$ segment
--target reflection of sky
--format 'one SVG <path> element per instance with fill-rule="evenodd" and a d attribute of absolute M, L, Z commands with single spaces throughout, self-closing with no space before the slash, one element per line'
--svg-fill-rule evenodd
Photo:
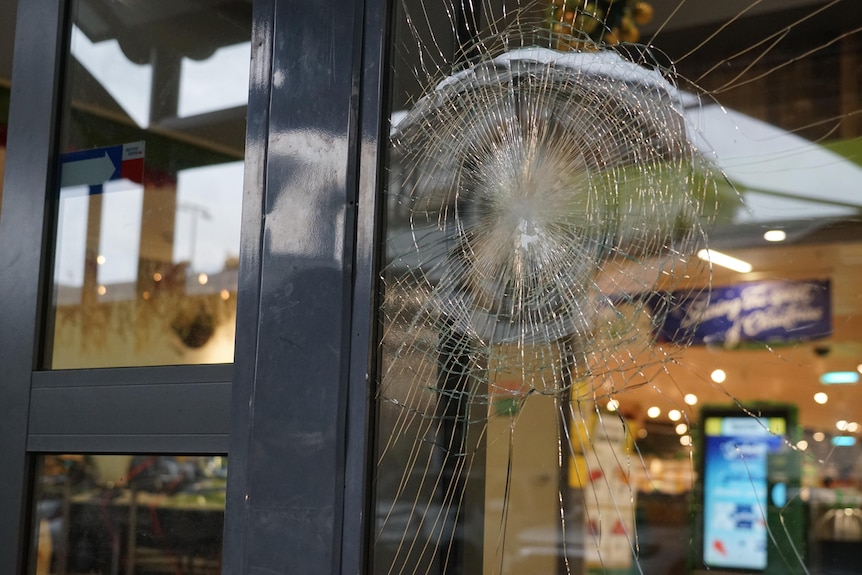
<path fill-rule="evenodd" d="M 212 273 L 222 270 L 227 258 L 239 255 L 242 196 L 243 162 L 234 162 L 225 164 L 179 171 L 177 187 L 177 210 L 173 254 L 173 261 L 190 261 L 192 271 Z"/>
<path fill-rule="evenodd" d="M 178 108 L 180 117 L 243 105 L 247 102 L 250 53 L 250 42 L 219 48 L 210 58 L 199 62 L 186 58 L 182 59 Z M 114 39 L 93 44 L 78 27 L 73 26 L 71 48 L 72 54 L 99 82 L 136 123 L 143 127 L 148 125 L 152 77 L 152 65 L 135 65 L 124 56 L 118 42 Z"/>
<path fill-rule="evenodd" d="M 215 273 L 224 269 L 226 259 L 238 256 L 240 237 L 243 166 L 242 161 L 179 171 L 177 187 L 177 208 L 172 257 L 173 262 L 189 261 L 193 272 Z M 98 266 L 98 283 L 105 284 L 135 282 L 137 278 L 142 217 L 153 217 L 143 213 L 143 187 L 124 180 L 105 183 L 104 188 L 98 254 L 104 256 L 104 263 Z M 58 232 L 58 252 L 54 277 L 56 282 L 69 286 L 83 286 L 89 202 L 87 187 L 63 188 L 61 196 Z"/>
<path fill-rule="evenodd" d="M 55 283 L 73 286 L 83 286 L 83 281 L 87 227 L 89 203 L 88 188 L 83 187 L 65 188 L 61 194 L 59 205 L 57 249 L 54 277 Z"/>
<path fill-rule="evenodd" d="M 178 108 L 179 116 L 183 117 L 246 104 L 248 96 L 248 81 L 250 56 L 250 41 L 232 46 L 220 48 L 208 59 L 200 62 L 186 58 L 182 59 L 180 90 Z"/>
<path fill-rule="evenodd" d="M 71 53 L 96 79 L 139 126 L 148 125 L 152 76 L 152 65 L 138 65 L 131 62 L 124 56 L 116 40 L 104 41 L 97 44 L 92 43 L 77 26 L 72 26 Z"/>
<path fill-rule="evenodd" d="M 180 171 L 177 175 L 177 210 L 172 254 L 163 256 L 175 262 L 190 261 L 193 272 L 215 273 L 223 269 L 226 259 L 237 255 L 240 237 L 243 165 L 241 161 Z M 112 181 L 104 185 L 98 249 L 105 262 L 98 267 L 98 283 L 103 284 L 134 282 L 137 278 L 140 242 L 143 200 L 143 188 L 128 181 Z M 244 105 L 247 101 L 250 42 L 219 49 L 206 61 L 182 60 L 178 108 L 181 117 Z M 106 90 L 136 123 L 143 127 L 148 126 L 152 77 L 152 65 L 136 65 L 127 59 L 115 40 L 92 43 L 78 27 L 72 27 L 71 53 Z M 87 187 L 63 188 L 61 195 L 57 242 L 58 250 L 54 274 L 55 282 L 69 286 L 83 286 L 86 249 L 89 196 Z"/>

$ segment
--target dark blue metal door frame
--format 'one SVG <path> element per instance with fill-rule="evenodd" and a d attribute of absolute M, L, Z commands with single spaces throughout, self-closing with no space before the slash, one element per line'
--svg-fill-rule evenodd
<path fill-rule="evenodd" d="M 0 573 L 23 573 L 26 561 L 28 494 L 33 454 L 40 452 L 223 452 L 230 446 L 230 471 L 224 559 L 224 573 L 359 573 L 365 571 L 369 503 L 367 454 L 371 433 L 371 368 L 373 364 L 381 160 L 386 138 L 384 108 L 389 1 L 371 0 L 349 4 L 320 1 L 255 0 L 235 368 L 228 366 L 187 366 L 65 372 L 39 371 L 40 333 L 50 261 L 57 113 L 60 109 L 65 3 L 52 0 L 19 0 L 4 193 L 0 224 L 0 449 Z M 99 397 L 109 394 L 113 403 L 140 405 L 132 433 L 123 432 L 129 421 Z M 99 429 L 80 425 L 65 407 L 85 401 L 88 422 L 99 421 Z M 181 416 L 159 408 L 175 399 L 190 407 Z"/>
<path fill-rule="evenodd" d="M 224 563 L 226 573 L 359 573 L 364 571 L 368 514 L 367 466 L 377 254 L 378 193 L 384 132 L 383 99 L 388 5 L 385 0 L 340 4 L 286 0 L 255 2 L 255 51 L 250 109 L 266 108 L 266 117 L 250 117 L 247 154 L 247 194 L 244 206 L 237 336 Z"/>

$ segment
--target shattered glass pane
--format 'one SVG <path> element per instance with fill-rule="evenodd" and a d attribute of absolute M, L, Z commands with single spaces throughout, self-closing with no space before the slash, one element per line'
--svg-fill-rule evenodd
<path fill-rule="evenodd" d="M 390 574 L 511 574 L 856 573 L 862 543 L 862 456 L 857 445 L 862 394 L 852 385 L 826 385 L 828 371 L 850 380 L 862 370 L 862 328 L 856 287 L 862 278 L 859 34 L 862 18 L 852 0 L 708 2 L 704 0 L 492 2 L 406 0 L 398 6 L 395 24 L 391 126 L 377 395 L 377 461 L 372 572 Z"/>

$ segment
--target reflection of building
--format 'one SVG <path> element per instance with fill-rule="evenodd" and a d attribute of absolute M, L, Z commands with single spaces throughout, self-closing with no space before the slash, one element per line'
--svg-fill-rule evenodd
<path fill-rule="evenodd" d="M 459 423 L 458 386 L 440 380 L 438 361 L 451 371 L 456 349 L 440 355 L 440 334 L 425 327 L 414 332 L 430 355 L 399 360 L 408 325 L 379 334 L 387 318 L 377 279 L 385 262 L 387 227 L 410 243 L 409 204 L 385 213 L 388 101 L 393 110 L 406 110 L 432 78 L 423 77 L 433 61 L 450 56 L 457 36 L 470 36 L 469 14 L 457 26 L 459 1 L 408 1 L 420 45 L 439 44 L 420 61 L 403 9 L 378 0 L 338 7 L 269 0 L 141 2 L 0 0 L 0 365 L 0 572 L 23 573 L 37 525 L 33 488 L 43 487 L 79 459 L 92 454 L 117 474 L 102 477 L 99 494 L 118 489 L 114 525 L 132 516 L 133 486 L 117 483 L 135 458 L 203 457 L 196 489 L 142 494 L 155 511 L 139 515 L 141 541 L 112 534 L 97 547 L 118 550 L 117 572 L 127 572 L 128 550 L 150 537 L 168 505 L 222 508 L 205 489 L 223 470 L 211 462 L 227 453 L 230 461 L 224 549 L 207 548 L 207 561 L 188 561 L 157 545 L 145 545 L 150 572 L 205 570 L 242 573 L 402 572 L 455 573 L 460 562 L 487 573 L 517 572 L 575 573 L 596 550 L 576 473 L 596 483 L 611 472 L 615 487 L 630 485 L 629 510 L 602 499 L 600 519 L 633 512 L 642 572 L 681 573 L 696 542 L 690 496 L 698 481 L 699 409 L 704 405 L 779 401 L 797 406 L 800 429 L 781 444 L 801 458 L 798 495 L 812 515 L 806 550 L 772 572 L 839 570 L 829 558 L 858 557 L 859 459 L 859 384 L 825 386 L 818 380 L 826 371 L 856 372 L 862 362 L 860 200 L 836 190 L 859 188 L 859 15 L 855 0 L 767 0 L 747 12 L 703 0 L 652 0 L 657 16 L 640 31 L 645 39 L 679 6 L 655 41 L 691 80 L 736 112 L 725 115 L 712 106 L 691 110 L 692 123 L 727 120 L 730 134 L 752 137 L 724 169 L 750 209 L 722 205 L 710 245 L 752 265 L 747 275 L 715 266 L 710 275 L 677 278 L 676 288 L 733 287 L 743 282 L 830 280 L 831 334 L 814 339 L 691 346 L 685 351 L 652 341 L 647 311 L 628 334 L 653 363 L 634 353 L 618 363 L 631 367 L 576 388 L 599 404 L 579 407 L 621 433 L 624 428 L 610 407 L 635 422 L 627 433 L 638 450 L 604 450 L 592 459 L 559 438 L 580 428 L 560 423 L 553 394 L 526 396 L 524 388 L 559 390 L 560 377 L 536 369 L 552 386 L 525 380 L 515 358 L 486 363 L 457 350 L 479 384 L 470 422 L 456 434 L 433 427 L 446 416 Z M 121 206 L 109 180 L 86 184 L 76 212 L 58 187 L 64 154 L 146 140 L 144 181 Z M 772 145 L 791 132 L 835 153 L 822 180 L 813 183 L 795 139 L 777 155 L 787 161 L 776 175 Z M 200 99 L 229 91 L 221 82 L 248 42 L 253 64 L 229 82 L 250 90 L 247 105 L 228 100 L 208 109 Z M 94 501 L 60 494 L 56 518 L 72 517 Z M 120 82 L 94 60 L 110 53 L 135 77 Z M 465 454 L 439 445 L 472 445 L 470 473 L 456 478 Z M 768 137 L 739 128 L 750 118 L 767 122 Z M 734 521 L 757 522 L 755 511 L 734 509 Z M 426 299 L 418 289 L 401 298 L 418 309 Z M 403 272 L 424 265 L 419 256 L 403 261 Z M 593 356 L 595 370 L 621 356 Z M 67 520 L 46 523 L 45 530 L 71 528 Z M 741 50 L 775 34 L 776 44 Z M 197 217 L 184 206 L 199 206 L 214 218 Z M 187 521 L 179 531 L 207 533 Z M 60 552 L 34 543 L 33 554 Z M 763 238 L 769 231 L 784 233 L 781 242 Z M 557 358 L 543 368 L 565 372 Z M 424 410 L 404 409 L 419 397 Z M 619 542 L 631 543 L 620 521 Z M 724 23 L 728 29 L 700 47 Z M 105 513 L 90 514 L 104 528 Z M 721 187 L 723 202 L 736 191 Z"/>

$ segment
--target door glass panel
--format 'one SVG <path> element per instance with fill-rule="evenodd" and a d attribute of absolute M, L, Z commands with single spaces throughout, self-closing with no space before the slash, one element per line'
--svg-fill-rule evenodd
<path fill-rule="evenodd" d="M 862 386 L 862 312 L 857 290 L 862 276 L 862 124 L 859 73 L 862 15 L 852 1 L 719 3 L 696 0 L 495 2 L 416 0 L 398 3 L 393 40 L 392 95 L 377 396 L 376 499 L 372 573 L 584 574 L 845 573 L 857 571 L 862 544 Z"/>
<path fill-rule="evenodd" d="M 29 573 L 36 575 L 71 573 L 105 574 L 184 573 L 220 574 L 227 458 L 221 456 L 124 455 L 62 454 L 39 456 L 37 464 L 33 518 L 34 538 L 31 552 L 34 559 Z"/>
<path fill-rule="evenodd" d="M 61 135 L 61 147 L 52 300 L 44 368 L 55 369 L 232 362 L 233 357 L 246 109 L 250 52 L 251 2 L 239 0 L 230 2 L 122 3 L 100 0 L 73 1 Z"/>

